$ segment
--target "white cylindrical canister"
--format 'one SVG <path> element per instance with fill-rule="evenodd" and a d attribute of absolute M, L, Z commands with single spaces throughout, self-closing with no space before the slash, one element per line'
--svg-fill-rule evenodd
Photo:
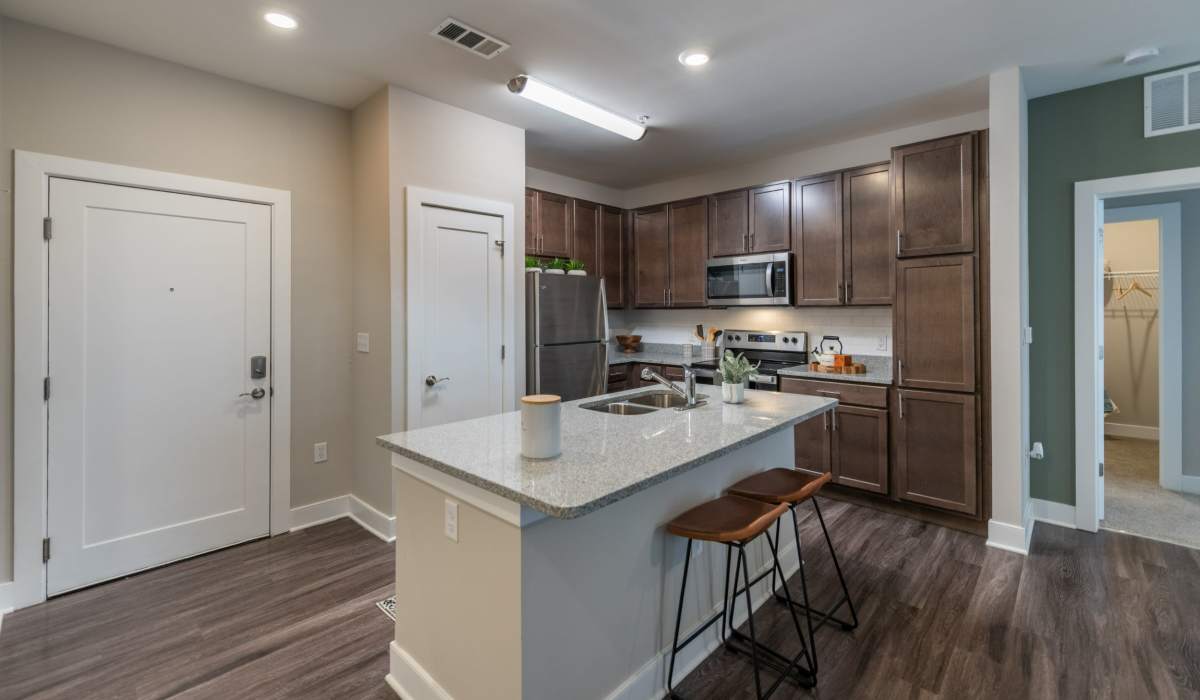
<path fill-rule="evenodd" d="M 561 396 L 549 394 L 539 394 L 521 397 L 521 419 L 522 455 L 528 458 L 539 459 L 555 458 L 561 454 Z"/>

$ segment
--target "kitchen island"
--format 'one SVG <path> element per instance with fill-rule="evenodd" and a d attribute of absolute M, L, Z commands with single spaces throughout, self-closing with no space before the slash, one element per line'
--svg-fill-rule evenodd
<path fill-rule="evenodd" d="M 396 512 L 396 621 L 388 681 L 403 698 L 648 698 L 663 688 L 684 555 L 684 541 L 666 534 L 663 525 L 680 512 L 714 497 L 743 476 L 794 462 L 793 425 L 836 407 L 834 399 L 748 390 L 746 404 L 726 405 L 710 387 L 700 388 L 710 402 L 688 411 L 663 408 L 638 415 L 615 415 L 596 409 L 614 398 L 625 399 L 663 390 L 643 388 L 565 403 L 562 412 L 562 456 L 547 461 L 521 458 L 520 413 L 514 412 L 379 437 L 378 443 L 393 452 L 393 500 Z M 684 606 L 685 630 L 719 607 L 724 569 L 724 547 L 697 545 Z M 680 678 L 717 645 L 716 627 L 681 653 L 676 672 Z M 786 531 L 781 540 L 785 568 L 795 570 L 794 541 Z M 752 566 L 767 569 L 766 543 L 747 548 Z M 766 596 L 766 580 L 756 592 L 756 601 Z"/>

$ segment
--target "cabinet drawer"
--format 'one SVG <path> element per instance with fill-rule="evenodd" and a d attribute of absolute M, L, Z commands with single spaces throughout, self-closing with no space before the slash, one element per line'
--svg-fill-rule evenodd
<path fill-rule="evenodd" d="M 662 376 L 673 381 L 682 381 L 684 378 L 684 372 L 682 367 L 671 366 L 669 365 L 664 365 L 661 372 Z"/>
<path fill-rule="evenodd" d="M 617 383 L 623 383 L 628 379 L 630 364 L 621 364 L 608 367 L 608 381 L 610 385 Z"/>
<path fill-rule="evenodd" d="M 780 376 L 780 389 L 784 392 L 822 396 L 837 399 L 840 403 L 878 408 L 887 408 L 887 388 L 882 386 L 868 386 L 843 382 L 812 380 Z"/>

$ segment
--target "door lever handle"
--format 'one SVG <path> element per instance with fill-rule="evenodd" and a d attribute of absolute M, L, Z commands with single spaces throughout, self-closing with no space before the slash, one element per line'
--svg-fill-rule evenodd
<path fill-rule="evenodd" d="M 450 377 L 445 377 L 439 378 L 433 375 L 430 375 L 425 378 L 425 384 L 429 387 L 433 387 L 440 383 L 445 382 L 450 380 Z"/>
<path fill-rule="evenodd" d="M 264 397 L 266 392 L 262 387 L 257 387 L 252 390 L 253 391 L 240 393 L 238 396 L 239 398 L 244 397 L 250 397 L 256 400 L 258 400 Z"/>

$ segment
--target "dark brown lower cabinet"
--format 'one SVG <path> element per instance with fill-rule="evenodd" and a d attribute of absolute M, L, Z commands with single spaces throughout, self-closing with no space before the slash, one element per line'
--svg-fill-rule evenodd
<path fill-rule="evenodd" d="M 630 369 L 635 365 L 627 364 L 610 365 L 608 368 L 607 381 L 607 392 L 614 392 L 623 390 L 629 388 Z"/>
<path fill-rule="evenodd" d="M 895 434 L 895 463 L 898 497 L 904 500 L 972 515 L 978 513 L 977 478 L 977 450 L 976 395 L 901 389 L 897 391 Z"/>
<path fill-rule="evenodd" d="M 832 459 L 833 483 L 877 493 L 888 493 L 888 410 L 882 409 L 841 405 L 835 411 L 831 441 L 833 454 Z"/>
<path fill-rule="evenodd" d="M 830 433 L 831 418 L 827 413 L 796 425 L 794 431 L 795 468 L 805 473 L 817 476 L 832 470 L 832 459 Z"/>

